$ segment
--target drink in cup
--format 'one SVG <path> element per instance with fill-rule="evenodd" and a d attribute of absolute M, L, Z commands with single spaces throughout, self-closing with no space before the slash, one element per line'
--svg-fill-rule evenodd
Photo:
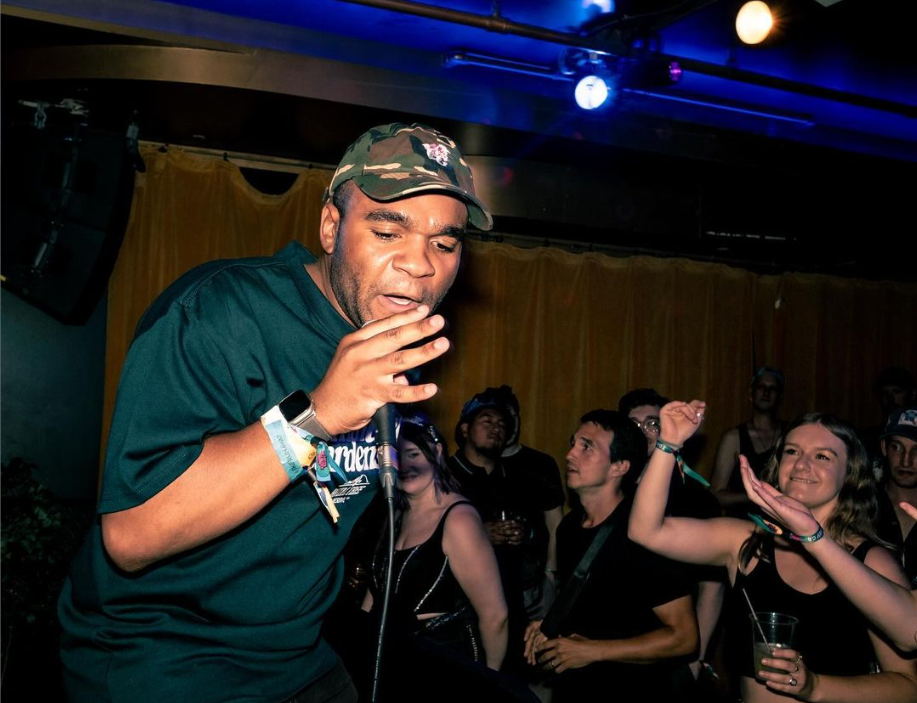
<path fill-rule="evenodd" d="M 762 680 L 758 673 L 765 671 L 776 673 L 785 673 L 780 670 L 764 666 L 760 663 L 763 658 L 770 658 L 773 652 L 779 649 L 794 648 L 795 644 L 795 629 L 799 619 L 792 616 L 773 612 L 756 612 L 757 622 L 754 622 L 754 617 L 750 615 L 752 630 L 754 661 L 754 668 L 757 679 Z"/>

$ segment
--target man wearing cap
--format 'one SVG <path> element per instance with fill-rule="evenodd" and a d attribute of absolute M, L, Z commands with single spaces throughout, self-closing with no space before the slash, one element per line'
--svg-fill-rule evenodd
<path fill-rule="evenodd" d="M 521 443 L 521 417 L 519 400 L 510 386 L 504 385 L 497 389 L 489 389 L 501 394 L 512 421 L 507 430 L 508 438 L 502 452 L 501 459 L 506 470 L 531 486 L 541 512 L 541 519 L 534 519 L 532 526 L 532 539 L 523 545 L 524 557 L 523 573 L 524 601 L 528 620 L 543 618 L 555 596 L 554 579 L 557 571 L 556 556 L 556 530 L 562 519 L 565 495 L 558 465 L 550 455 Z"/>
<path fill-rule="evenodd" d="M 879 515 L 877 523 L 879 536 L 897 546 L 901 554 L 902 564 L 910 582 L 911 588 L 917 588 L 917 531 L 914 527 L 917 521 L 900 507 L 900 503 L 906 502 L 917 506 L 917 407 L 895 410 L 890 416 L 880 441 L 880 449 L 885 462 L 883 489 L 879 491 Z"/>
<path fill-rule="evenodd" d="M 453 141 L 426 126 L 393 124 L 369 130 L 349 148 L 328 189 L 320 223 L 321 258 L 317 259 L 295 241 L 272 257 L 213 262 L 191 271 L 167 289 L 143 316 L 123 370 L 109 440 L 97 521 L 74 563 L 60 599 L 64 677 L 70 701 L 353 701 L 356 694 L 336 655 L 321 638 L 320 628 L 342 580 L 341 553 L 353 525 L 378 485 L 371 418 L 381 404 L 426 400 L 437 392 L 433 384 L 408 385 L 403 373 L 443 354 L 450 345 L 439 335 L 445 321 L 432 313 L 455 279 L 467 223 L 489 230 L 492 218 L 474 193 L 471 173 Z"/>
<path fill-rule="evenodd" d="M 529 619 L 526 613 L 526 593 L 541 586 L 546 565 L 555 568 L 553 552 L 548 556 L 550 540 L 548 522 L 554 522 L 553 531 L 559 521 L 563 497 L 563 492 L 558 496 L 543 482 L 531 476 L 518 464 L 505 462 L 501 456 L 515 423 L 503 389 L 487 388 L 464 404 L 456 428 L 455 437 L 458 449 L 449 460 L 449 466 L 460 487 L 460 492 L 468 498 L 480 512 L 499 563 L 503 588 L 509 611 L 509 646 L 503 667 L 504 671 L 519 674 L 525 670 L 522 655 L 522 635 Z M 538 606 L 533 595 L 531 605 L 533 609 Z"/>
<path fill-rule="evenodd" d="M 917 381 L 908 369 L 898 366 L 892 366 L 882 370 L 875 379 L 873 388 L 881 410 L 881 422 L 860 431 L 859 436 L 865 447 L 877 479 L 881 480 L 885 459 L 880 448 L 880 442 L 889 416 L 897 410 L 915 407 L 917 403 Z"/>

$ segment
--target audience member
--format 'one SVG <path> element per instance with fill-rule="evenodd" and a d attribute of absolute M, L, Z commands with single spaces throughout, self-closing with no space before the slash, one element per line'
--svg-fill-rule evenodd
<path fill-rule="evenodd" d="M 544 521 L 533 520 L 533 538 L 523 545 L 523 577 L 524 597 L 527 619 L 543 619 L 554 598 L 555 592 L 556 558 L 556 530 L 563 516 L 565 497 L 559 468 L 556 461 L 549 455 L 521 443 L 521 419 L 519 401 L 510 386 L 504 385 L 497 389 L 491 389 L 502 395 L 511 420 L 508 439 L 502 453 L 502 462 L 508 474 L 523 476 L 525 480 L 536 484 L 536 492 L 540 497 Z"/>
<path fill-rule="evenodd" d="M 779 612 L 799 618 L 795 646 L 770 650 L 757 671 L 752 654 L 751 620 L 745 613 L 745 631 L 735 640 L 734 649 L 742 648 L 741 697 L 747 703 L 759 703 L 782 700 L 787 695 L 802 700 L 858 701 L 913 701 L 917 695 L 917 663 L 903 659 L 881 636 L 877 635 L 822 568 L 808 556 L 804 544 L 817 542 L 827 533 L 871 569 L 903 586 L 906 579 L 892 553 L 877 544 L 872 518 L 875 508 L 875 489 L 864 450 L 853 429 L 830 415 L 813 414 L 797 417 L 782 436 L 761 479 L 810 508 L 817 525 L 814 533 L 790 534 L 774 524 L 766 531 L 752 522 L 723 518 L 701 521 L 664 516 L 665 502 L 676 450 L 699 428 L 706 406 L 700 401 L 670 403 L 662 409 L 660 439 L 637 493 L 630 521 L 630 535 L 635 541 L 669 558 L 726 566 L 736 589 L 746 595 L 758 612 Z M 750 467 L 743 456 L 742 467 Z"/>
<path fill-rule="evenodd" d="M 507 639 L 507 610 L 502 591 L 496 560 L 477 511 L 457 490 L 458 486 L 446 470 L 443 439 L 426 416 L 416 414 L 403 419 L 400 433 L 397 484 L 400 505 L 395 518 L 396 537 L 388 621 L 391 627 L 400 628 L 453 650 L 455 654 L 486 663 L 491 669 L 499 669 L 506 651 Z M 363 610 L 379 607 L 385 590 L 385 573 L 388 560 L 387 540 L 382 540 L 373 560 L 370 587 L 363 604 Z"/>
<path fill-rule="evenodd" d="M 535 534 L 534 525 L 544 522 L 541 497 L 537 493 L 537 486 L 519 473 L 508 470 L 501 458 L 512 420 L 500 394 L 488 390 L 477 394 L 464 405 L 455 432 L 458 449 L 448 462 L 450 473 L 456 479 L 460 491 L 478 510 L 484 521 L 484 527 L 496 553 L 505 597 L 509 610 L 509 647 L 503 670 L 519 674 L 523 672 L 521 638 L 526 622 L 523 593 L 524 545 L 531 544 Z"/>
<path fill-rule="evenodd" d="M 785 388 L 785 378 L 783 372 L 765 365 L 757 370 L 751 380 L 749 398 L 752 405 L 752 415 L 750 419 L 725 432 L 718 447 L 711 482 L 712 490 L 728 515 L 744 518 L 748 503 L 738 468 L 739 455 L 745 456 L 756 475 L 760 475 L 773 452 L 775 444 L 785 425 L 777 416 Z"/>
<path fill-rule="evenodd" d="M 902 502 L 917 504 L 917 408 L 896 410 L 890 415 L 880 442 L 880 450 L 885 462 L 884 478 L 879 495 L 878 535 L 895 546 L 900 550 L 903 567 L 912 588 L 917 588 L 917 531 L 914 527 L 916 520 L 901 506 Z"/>
<path fill-rule="evenodd" d="M 693 676 L 697 678 L 707 652 L 707 648 L 720 616 L 726 587 L 726 574 L 723 568 L 692 565 L 687 571 L 694 588 L 696 618 L 698 622 L 700 638 L 698 657 L 690 666 Z M 666 513 L 673 516 L 706 519 L 720 516 L 720 508 L 716 499 L 708 489 L 710 484 L 694 471 L 687 469 L 684 473 L 674 472 L 670 484 Z M 644 434 L 647 446 L 647 458 L 653 454 L 660 429 L 660 409 L 670 401 L 651 388 L 643 388 L 630 391 L 619 399 L 618 410 L 634 421 Z"/>
<path fill-rule="evenodd" d="M 900 650 L 907 652 L 917 651 L 917 592 L 904 587 L 882 576 L 876 571 L 866 566 L 826 533 L 824 539 L 801 543 L 809 555 L 818 561 L 831 580 L 857 608 L 861 610 L 875 625 L 885 633 Z M 810 509 L 798 500 L 785 495 L 769 484 L 760 482 L 746 466 L 741 469 L 749 499 L 796 534 L 811 534 L 818 531 L 818 524 Z M 911 518 L 917 520 L 917 508 L 907 502 L 899 505 Z"/>
<path fill-rule="evenodd" d="M 583 416 L 567 455 L 567 487 L 578 495 L 580 506 L 565 517 L 558 530 L 558 555 L 560 594 L 545 621 L 533 621 L 526 632 L 526 659 L 554 673 L 555 703 L 590 700 L 600 691 L 603 698 L 622 703 L 634 701 L 676 701 L 684 698 L 690 678 L 686 663 L 696 650 L 698 637 L 689 584 L 677 566 L 634 544 L 627 536 L 627 520 L 631 505 L 632 487 L 646 460 L 645 439 L 633 422 L 620 412 L 597 409 Z M 601 540 L 586 573 L 582 573 L 594 540 Z"/>
<path fill-rule="evenodd" d="M 859 432 L 870 461 L 877 478 L 881 480 L 885 459 L 880 447 L 880 441 L 884 433 L 887 419 L 893 412 L 917 405 L 917 382 L 912 374 L 904 367 L 888 367 L 879 374 L 874 383 L 874 390 L 882 412 L 882 422 Z"/>

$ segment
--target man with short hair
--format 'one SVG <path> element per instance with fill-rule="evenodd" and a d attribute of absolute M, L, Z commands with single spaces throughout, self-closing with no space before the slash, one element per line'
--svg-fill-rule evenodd
<path fill-rule="evenodd" d="M 489 229 L 492 217 L 474 194 L 471 173 L 451 139 L 422 125 L 389 124 L 369 130 L 348 149 L 327 190 L 320 225 L 321 259 L 294 242 L 272 257 L 213 262 L 189 272 L 163 293 L 143 316 L 124 367 L 108 447 L 97 522 L 74 564 L 59 601 L 65 681 L 70 701 L 303 702 L 354 701 L 357 693 L 335 654 L 320 636 L 322 621 L 340 586 L 343 568 L 340 557 L 352 527 L 379 484 L 370 418 L 383 403 L 423 401 L 436 393 L 434 384 L 408 385 L 404 373 L 443 354 L 450 344 L 440 334 L 445 321 L 432 313 L 455 279 L 467 223 Z"/>
<path fill-rule="evenodd" d="M 913 589 L 917 587 L 917 531 L 914 518 L 900 506 L 903 501 L 917 506 L 917 408 L 896 410 L 890 415 L 880 442 L 880 449 L 885 462 L 883 489 L 879 491 L 879 516 L 877 521 L 879 536 L 897 546 L 901 554 L 902 564 Z"/>
<path fill-rule="evenodd" d="M 687 675 L 685 663 L 697 648 L 698 636 L 689 584 L 675 564 L 638 546 L 627 537 L 627 525 L 635 481 L 646 463 L 646 440 L 633 421 L 621 412 L 596 410 L 583 415 L 567 456 L 567 487 L 579 496 L 580 507 L 567 515 L 558 529 L 558 554 L 560 593 L 554 607 L 562 607 L 568 612 L 557 625 L 561 635 L 549 638 L 541 631 L 542 621 L 532 622 L 526 633 L 527 660 L 559 675 L 554 679 L 555 703 L 589 700 L 600 690 L 605 698 L 622 703 L 678 700 L 687 693 L 682 687 Z M 608 535 L 590 564 L 584 585 L 570 604 L 563 589 L 572 587 L 574 573 L 593 541 L 604 529 Z"/>
<path fill-rule="evenodd" d="M 698 623 L 700 639 L 697 659 L 690 664 L 692 673 L 697 679 L 707 653 L 707 648 L 720 617 L 726 588 L 726 570 L 721 568 L 697 565 L 682 565 L 695 587 L 695 611 Z M 704 478 L 685 465 L 684 474 L 673 471 L 666 514 L 674 516 L 708 519 L 720 516 L 719 503 L 708 489 L 710 485 Z M 640 388 L 628 392 L 619 400 L 618 409 L 636 423 L 647 439 L 647 460 L 655 450 L 660 428 L 660 409 L 670 401 L 651 388 Z"/>
<path fill-rule="evenodd" d="M 750 419 L 725 432 L 718 447 L 711 482 L 711 489 L 729 516 L 744 517 L 749 502 L 742 483 L 738 465 L 738 458 L 740 454 L 746 457 L 754 473 L 759 476 L 772 455 L 777 440 L 786 424 L 778 418 L 779 407 L 782 401 L 785 387 L 785 378 L 783 372 L 771 367 L 765 366 L 758 369 L 751 379 L 749 397 L 752 407 L 752 415 Z"/>

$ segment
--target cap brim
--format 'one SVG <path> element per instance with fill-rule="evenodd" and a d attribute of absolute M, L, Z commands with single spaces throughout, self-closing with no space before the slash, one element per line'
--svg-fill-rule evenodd
<path fill-rule="evenodd" d="M 405 182 L 401 180 L 380 181 L 375 175 L 370 178 L 363 179 L 358 174 L 351 178 L 364 194 L 375 200 L 387 202 L 430 192 L 444 192 L 456 195 L 466 203 L 469 222 L 477 228 L 486 232 L 493 228 L 493 219 L 491 214 L 484 204 L 476 197 L 465 190 L 452 184 L 439 181 L 426 181 L 404 188 Z"/>

